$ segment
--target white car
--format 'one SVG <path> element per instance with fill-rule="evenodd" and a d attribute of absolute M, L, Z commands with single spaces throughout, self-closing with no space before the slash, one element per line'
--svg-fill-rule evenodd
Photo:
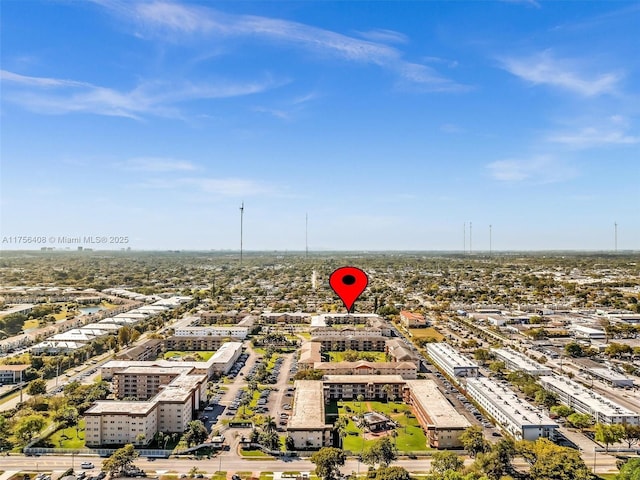
<path fill-rule="evenodd" d="M 86 469 L 92 469 L 94 468 L 94 464 L 90 462 L 82 462 L 81 464 L 81 468 Z"/>

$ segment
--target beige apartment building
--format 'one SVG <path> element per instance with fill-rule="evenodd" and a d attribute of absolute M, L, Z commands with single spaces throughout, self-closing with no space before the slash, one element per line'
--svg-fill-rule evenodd
<path fill-rule="evenodd" d="M 344 361 L 342 362 L 318 362 L 314 364 L 313 369 L 322 371 L 326 375 L 399 375 L 405 379 L 413 379 L 417 378 L 417 368 L 414 362 L 378 362 L 360 361 L 350 362 Z"/>

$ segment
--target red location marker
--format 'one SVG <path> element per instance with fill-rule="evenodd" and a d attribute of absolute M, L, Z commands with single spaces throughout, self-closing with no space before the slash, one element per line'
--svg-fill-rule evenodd
<path fill-rule="evenodd" d="M 329 279 L 330 286 L 333 290 L 340 298 L 349 312 L 351 312 L 354 302 L 362 293 L 368 285 L 368 275 L 362 270 L 355 267 L 348 266 L 339 268 L 332 273 Z"/>

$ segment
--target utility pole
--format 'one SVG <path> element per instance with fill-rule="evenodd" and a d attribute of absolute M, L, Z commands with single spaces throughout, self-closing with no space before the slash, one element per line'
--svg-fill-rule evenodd
<path fill-rule="evenodd" d="M 466 222 L 464 222 L 463 225 L 463 255 L 466 254 Z"/>
<path fill-rule="evenodd" d="M 242 264 L 243 256 L 243 217 L 244 207 L 244 203 L 243 201 L 240 207 L 240 264 Z"/>

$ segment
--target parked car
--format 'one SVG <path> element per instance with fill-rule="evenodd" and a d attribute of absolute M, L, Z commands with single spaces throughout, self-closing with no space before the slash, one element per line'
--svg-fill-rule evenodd
<path fill-rule="evenodd" d="M 86 469 L 92 469 L 94 468 L 94 464 L 90 462 L 82 462 L 81 464 L 81 468 Z"/>

